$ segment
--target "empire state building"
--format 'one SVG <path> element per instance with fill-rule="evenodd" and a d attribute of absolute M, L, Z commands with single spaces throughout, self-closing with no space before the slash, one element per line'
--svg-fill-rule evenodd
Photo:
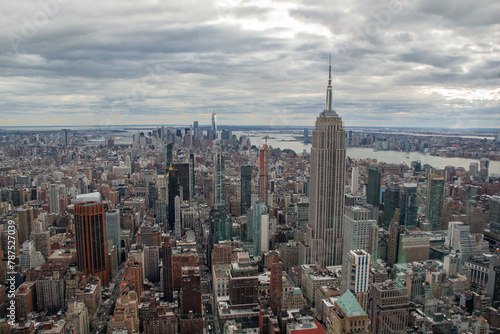
<path fill-rule="evenodd" d="M 344 200 L 345 170 L 346 153 L 345 142 L 345 131 L 342 124 L 342 120 L 333 108 L 331 78 L 331 65 L 330 63 L 325 110 L 317 118 L 312 137 L 310 183 L 309 223 L 307 227 L 306 238 L 299 251 L 300 261 L 304 263 L 318 263 L 323 266 L 341 265 L 342 263 Z"/>

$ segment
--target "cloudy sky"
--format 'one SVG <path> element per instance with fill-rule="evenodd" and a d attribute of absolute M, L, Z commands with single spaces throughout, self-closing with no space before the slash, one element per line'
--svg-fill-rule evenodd
<path fill-rule="evenodd" d="M 214 107 L 222 124 L 311 125 L 324 106 L 328 71 L 328 58 L 331 53 L 335 108 L 348 126 L 500 127 L 500 2 L 496 0 L 385 0 L 379 1 L 289 0 L 86 0 L 34 0 L 18 1 L 0 0 L 0 126 L 162 124 L 188 124 L 195 120 L 208 125 Z"/>

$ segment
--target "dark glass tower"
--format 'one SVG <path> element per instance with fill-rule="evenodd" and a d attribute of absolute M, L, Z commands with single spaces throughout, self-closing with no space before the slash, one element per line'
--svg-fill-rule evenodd
<path fill-rule="evenodd" d="M 417 184 L 410 183 L 408 184 L 404 184 L 404 189 L 403 193 L 401 197 L 401 207 L 400 224 L 408 228 L 413 228 L 417 227 L 417 216 L 418 208 L 416 204 L 417 190 Z"/>
<path fill-rule="evenodd" d="M 252 166 L 248 165 L 241 167 L 241 215 L 245 215 L 251 206 L 251 193 L 252 171 Z"/>
<path fill-rule="evenodd" d="M 167 218 L 168 222 L 168 229 L 174 231 L 175 215 L 175 197 L 180 195 L 179 179 L 177 173 L 178 173 L 176 169 L 170 168 L 167 175 L 168 179 L 168 203 L 167 201 L 168 214 Z"/>
<path fill-rule="evenodd" d="M 185 201 L 189 201 L 190 197 L 190 168 L 189 163 L 183 163 L 181 164 L 172 164 L 173 169 L 177 171 L 176 173 L 180 187 L 182 187 L 182 200 Z"/>
<path fill-rule="evenodd" d="M 167 171 L 169 167 L 173 160 L 173 143 L 170 143 L 166 145 L 166 165 Z"/>
<path fill-rule="evenodd" d="M 195 198 L 195 190 L 194 192 L 195 184 L 195 174 L 194 170 L 195 166 L 195 155 L 192 153 L 190 153 L 189 158 L 189 189 L 190 199 L 189 197 L 190 202 L 194 202 Z"/>
<path fill-rule="evenodd" d="M 426 216 L 430 224 L 433 231 L 437 230 L 441 230 L 442 226 L 442 216 L 444 196 L 444 178 L 431 174 L 428 179 L 427 197 L 426 210 Z"/>
<path fill-rule="evenodd" d="M 390 223 L 394 216 L 395 210 L 400 207 L 400 187 L 397 185 L 391 185 L 386 188 L 385 192 L 384 209 L 383 208 L 384 214 L 384 222 L 383 226 L 387 231 Z"/>
<path fill-rule="evenodd" d="M 367 202 L 375 207 L 378 207 L 380 203 L 380 187 L 381 175 L 380 171 L 376 168 L 373 168 L 369 169 L 368 179 L 367 194 Z"/>

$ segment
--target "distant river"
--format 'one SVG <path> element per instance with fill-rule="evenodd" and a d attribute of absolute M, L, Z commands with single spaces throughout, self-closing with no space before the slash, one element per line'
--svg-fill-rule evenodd
<path fill-rule="evenodd" d="M 376 159 L 380 162 L 392 163 L 396 163 L 398 164 L 404 162 L 410 167 L 411 161 L 421 160 L 421 165 L 428 164 L 438 169 L 442 169 L 449 165 L 457 167 L 462 167 L 469 171 L 469 164 L 473 162 L 479 163 L 479 160 L 475 159 L 459 158 L 447 157 L 431 156 L 416 152 L 381 151 L 375 151 L 371 148 L 354 148 L 347 148 L 347 156 L 357 159 L 369 158 Z M 500 174 L 500 161 L 490 161 L 489 172 L 490 175 L 495 174 Z"/>
<path fill-rule="evenodd" d="M 364 159 L 368 158 L 375 159 L 379 162 L 398 164 L 405 162 L 409 167 L 412 161 L 420 160 L 422 165 L 429 164 L 435 168 L 442 169 L 449 165 L 457 167 L 462 167 L 468 170 L 470 163 L 474 162 L 479 163 L 479 160 L 474 159 L 446 157 L 430 156 L 417 152 L 379 151 L 375 151 L 371 148 L 365 148 L 349 147 L 347 150 L 347 156 L 356 159 Z M 299 154 L 305 151 L 310 153 L 311 144 L 306 145 L 296 139 L 298 137 L 303 135 L 303 131 L 297 131 L 293 133 L 268 132 L 261 135 L 255 132 L 233 131 L 233 134 L 239 137 L 244 134 L 250 138 L 252 145 L 261 146 L 266 142 L 262 135 L 268 135 L 268 145 L 274 148 L 286 149 L 290 149 Z M 500 161 L 490 161 L 489 174 L 500 174 Z M 114 142 L 121 143 L 131 143 L 131 135 L 138 132 L 127 130 L 128 134 Z M 312 130 L 308 133 L 312 136 Z"/>
<path fill-rule="evenodd" d="M 375 159 L 380 162 L 399 164 L 405 162 L 409 167 L 412 161 L 420 160 L 422 165 L 428 164 L 438 169 L 443 169 L 447 166 L 451 165 L 457 167 L 462 167 L 468 170 L 470 163 L 474 162 L 479 163 L 479 160 L 474 159 L 445 157 L 431 156 L 416 152 L 382 151 L 375 151 L 371 148 L 347 147 L 347 156 L 356 159 L 364 159 L 368 158 Z M 268 144 L 274 148 L 287 149 L 293 150 L 297 153 L 302 153 L 303 151 L 310 152 L 311 144 L 305 145 L 301 142 L 296 140 L 295 136 L 302 135 L 297 133 L 296 135 L 290 134 L 281 134 L 269 133 Z M 490 161 L 489 174 L 500 174 L 500 161 Z M 253 145 L 262 146 L 265 140 L 259 137 L 253 137 L 251 133 L 250 138 Z M 238 136 L 248 134 L 241 132 L 233 132 Z"/>

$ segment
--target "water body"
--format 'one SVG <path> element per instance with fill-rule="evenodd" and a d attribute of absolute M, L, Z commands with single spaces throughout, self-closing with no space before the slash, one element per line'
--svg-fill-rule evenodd
<path fill-rule="evenodd" d="M 444 137 L 453 138 L 476 139 L 485 139 L 492 140 L 496 139 L 496 137 L 489 135 L 482 136 L 472 135 L 451 134 L 431 133 L 433 134 L 425 133 L 402 132 L 373 132 L 358 130 L 354 132 L 368 133 L 376 135 L 380 134 L 393 135 L 399 135 L 419 137 Z"/>
<path fill-rule="evenodd" d="M 379 162 L 398 164 L 405 163 L 410 166 L 412 161 L 420 160 L 422 165 L 428 164 L 438 169 L 443 169 L 447 166 L 464 167 L 467 171 L 471 162 L 479 163 L 479 160 L 474 159 L 432 156 L 426 155 L 419 152 L 380 151 L 375 151 L 371 148 L 348 147 L 346 153 L 350 158 L 359 159 L 366 159 L 368 158 L 375 159 Z M 268 140 L 268 144 L 274 148 L 287 149 L 293 150 L 297 153 L 310 152 L 311 144 L 306 145 L 296 139 L 293 134 L 274 134 L 270 133 Z M 500 175 L 500 161 L 490 161 L 489 174 L 496 174 Z M 260 137 L 250 137 L 252 144 L 258 146 L 262 146 L 265 140 Z"/>
<path fill-rule="evenodd" d="M 447 166 L 464 167 L 467 171 L 471 162 L 479 163 L 479 160 L 474 159 L 447 157 L 431 156 L 416 152 L 381 151 L 375 151 L 371 148 L 361 148 L 353 147 L 351 148 L 347 148 L 347 156 L 357 159 L 363 159 L 368 158 L 377 159 L 378 162 L 382 162 L 399 164 L 405 162 L 409 167 L 412 161 L 420 160 L 423 166 L 424 164 L 428 164 L 438 169 L 443 169 Z M 500 175 L 500 161 L 490 161 L 489 172 L 490 175 L 495 174 Z"/>
<path fill-rule="evenodd" d="M 471 162 L 479 163 L 479 160 L 475 159 L 444 157 L 426 155 L 418 152 L 380 151 L 375 151 L 371 148 L 347 147 L 347 156 L 354 159 L 377 159 L 378 162 L 397 164 L 406 163 L 409 167 L 412 161 L 420 160 L 422 165 L 428 164 L 438 169 L 443 169 L 447 166 L 464 167 L 467 171 Z M 265 142 L 264 136 L 268 136 L 267 144 L 273 148 L 290 149 L 294 151 L 298 154 L 305 152 L 310 153 L 311 144 L 304 144 L 296 139 L 304 134 L 302 131 L 296 131 L 284 133 L 280 131 L 270 132 L 258 132 L 232 131 L 238 137 L 244 135 L 249 137 L 253 146 L 262 146 Z M 132 141 L 132 135 L 138 130 L 126 130 L 128 132 L 114 142 L 118 144 L 130 144 Z M 489 174 L 495 174 L 500 175 L 500 161 L 490 161 Z M 151 130 L 141 130 L 146 133 Z M 310 137 L 312 136 L 312 131 L 309 131 Z"/>

